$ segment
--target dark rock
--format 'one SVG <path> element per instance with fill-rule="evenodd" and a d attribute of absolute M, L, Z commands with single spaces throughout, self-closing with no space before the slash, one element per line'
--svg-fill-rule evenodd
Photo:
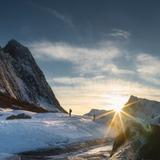
<path fill-rule="evenodd" d="M 141 159 L 145 159 L 160 160 L 160 126 L 152 125 L 152 131 L 147 138 L 147 140 L 145 144 L 143 145 L 142 146 L 139 151 L 139 160 Z"/>
<path fill-rule="evenodd" d="M 20 110 L 23 109 L 19 106 L 12 105 L 11 109 L 16 110 Z"/>
<path fill-rule="evenodd" d="M 17 109 L 21 110 L 25 110 L 33 112 L 40 113 L 48 112 L 47 110 L 37 105 L 30 103 L 22 101 L 10 96 L 0 92 L 0 104 L 1 108 L 9 108 L 17 110 Z"/>
<path fill-rule="evenodd" d="M 131 123 L 133 124 L 129 126 L 131 127 L 127 127 L 124 133 L 122 133 L 118 136 L 115 139 L 113 147 L 111 154 L 111 160 L 113 159 L 117 159 L 114 157 L 125 157 L 125 159 L 130 160 L 134 159 L 135 160 L 149 159 L 152 160 L 159 160 L 160 158 L 160 154 L 159 150 L 160 146 L 160 136 L 159 138 L 160 132 L 160 126 L 152 125 L 144 126 L 141 124 L 135 123 Z"/>
<path fill-rule="evenodd" d="M 6 120 L 20 119 L 31 119 L 32 117 L 28 115 L 24 114 L 26 113 L 22 113 L 17 115 L 12 115 L 6 118 Z"/>

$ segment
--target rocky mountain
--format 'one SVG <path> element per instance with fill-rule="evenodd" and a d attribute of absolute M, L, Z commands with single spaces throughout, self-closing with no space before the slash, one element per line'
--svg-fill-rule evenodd
<path fill-rule="evenodd" d="M 64 112 L 64 110 L 60 105 L 48 83 L 47 82 L 43 73 L 36 63 L 31 53 L 28 48 L 24 46 L 15 40 L 10 40 L 6 46 L 2 48 L 0 48 L 0 91 L 1 95 L 7 96 L 11 98 L 12 100 L 21 102 L 27 104 L 31 104 L 36 107 L 40 107 L 47 111 L 52 111 L 57 112 L 61 111 Z M 6 104 L 5 103 L 0 105 L 0 107 L 4 107 L 2 106 Z M 5 97 L 1 98 L 5 100 Z"/>
<path fill-rule="evenodd" d="M 160 113 L 160 102 L 146 99 L 142 98 L 138 98 L 138 97 L 132 95 L 131 97 L 130 95 L 130 97 L 123 110 L 128 113 L 135 117 L 137 117 L 143 119 L 145 121 L 152 121 L 150 120 L 157 118 L 155 117 L 159 117 Z"/>

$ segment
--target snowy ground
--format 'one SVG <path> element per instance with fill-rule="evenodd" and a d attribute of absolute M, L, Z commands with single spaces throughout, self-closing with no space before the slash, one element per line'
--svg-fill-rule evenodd
<path fill-rule="evenodd" d="M 0 113 L 0 156 L 15 153 L 34 150 L 43 148 L 58 147 L 66 144 L 70 144 L 74 142 L 79 142 L 79 141 L 95 139 L 104 137 L 106 133 L 106 126 L 99 123 L 94 122 L 89 118 L 78 116 L 68 117 L 68 114 L 58 113 L 41 113 L 37 114 L 32 112 L 16 110 L 17 111 L 9 110 L 1 110 Z M 10 120 L 5 119 L 10 115 L 16 115 L 20 113 L 24 113 L 28 115 L 32 116 L 32 119 Z"/>

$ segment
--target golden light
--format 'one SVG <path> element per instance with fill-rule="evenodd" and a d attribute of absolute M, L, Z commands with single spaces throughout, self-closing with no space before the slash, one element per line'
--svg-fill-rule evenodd
<path fill-rule="evenodd" d="M 122 109 L 124 105 L 127 101 L 128 97 L 119 95 L 110 95 L 112 96 L 108 96 L 108 98 L 112 107 L 110 108 L 112 109 L 116 112 L 121 112 Z"/>
<path fill-rule="evenodd" d="M 120 134 L 123 134 L 124 138 L 126 138 L 126 126 L 125 124 L 126 120 L 132 120 L 134 122 L 140 122 L 140 124 L 142 120 L 138 118 L 133 117 L 133 116 L 126 112 L 127 111 L 122 110 L 123 107 L 129 107 L 133 105 L 133 104 L 139 102 L 137 101 L 133 103 L 130 103 L 126 104 L 128 97 L 117 95 L 119 96 L 111 94 L 113 95 L 105 96 L 110 100 L 110 104 L 112 104 L 111 110 L 98 116 L 96 119 L 98 119 L 107 116 L 111 116 L 112 118 L 107 123 L 108 127 L 107 128 L 106 134 L 108 135 L 117 136 Z"/>
<path fill-rule="evenodd" d="M 121 112 L 122 108 L 123 107 L 117 106 L 116 106 L 113 108 L 115 112 Z"/>

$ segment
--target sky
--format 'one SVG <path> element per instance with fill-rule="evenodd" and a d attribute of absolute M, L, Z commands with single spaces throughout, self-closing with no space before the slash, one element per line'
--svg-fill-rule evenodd
<path fill-rule="evenodd" d="M 0 0 L 0 45 L 3 46 L 11 39 L 15 39 L 29 48 L 41 69 L 44 73 L 48 82 L 51 86 L 56 96 L 63 107 L 67 110 L 71 107 L 74 114 L 83 114 L 87 112 L 92 108 L 105 109 L 110 109 L 116 105 L 121 105 L 127 101 L 130 95 L 133 95 L 160 101 L 160 44 L 160 1 L 156 0 L 78 0 L 4 0 Z"/>

